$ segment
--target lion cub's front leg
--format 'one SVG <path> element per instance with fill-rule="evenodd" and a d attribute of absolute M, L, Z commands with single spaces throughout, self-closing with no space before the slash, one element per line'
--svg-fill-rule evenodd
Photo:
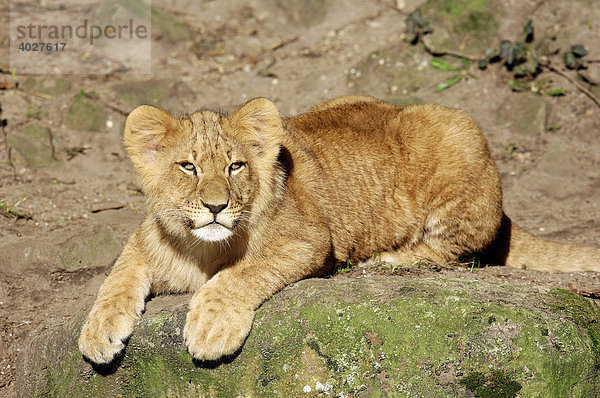
<path fill-rule="evenodd" d="M 212 360 L 235 353 L 242 345 L 250 332 L 255 311 L 263 302 L 285 286 L 314 274 L 322 268 L 327 254 L 327 245 L 326 236 L 319 236 L 319 232 L 312 232 L 311 236 L 321 243 L 317 246 L 307 242 L 299 242 L 290 237 L 282 237 L 282 241 L 287 242 L 256 259 L 250 255 L 240 262 L 220 271 L 208 282 L 195 293 L 191 300 L 184 331 L 184 338 L 190 354 L 195 358 L 201 360 Z"/>
<path fill-rule="evenodd" d="M 257 306 L 249 296 L 246 300 L 242 297 L 228 295 L 228 289 L 223 289 L 222 282 L 223 276 L 218 273 L 213 279 L 195 293 L 190 302 L 190 309 L 188 313 L 184 330 L 184 338 L 189 352 L 194 358 L 202 360 L 215 360 L 223 356 L 235 353 L 243 344 L 251 329 L 254 316 L 254 311 Z"/>
<path fill-rule="evenodd" d="M 111 362 L 117 354 L 123 350 L 125 341 L 132 333 L 134 324 L 143 311 L 145 300 L 149 293 L 150 285 L 150 273 L 147 265 L 129 242 L 120 257 L 115 264 L 110 274 L 102 285 L 92 309 L 82 329 L 78 342 L 81 353 L 94 363 L 103 364 Z"/>

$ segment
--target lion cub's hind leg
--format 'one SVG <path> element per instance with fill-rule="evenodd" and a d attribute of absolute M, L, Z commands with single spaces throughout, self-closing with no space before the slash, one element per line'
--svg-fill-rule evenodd
<path fill-rule="evenodd" d="M 387 251 L 379 253 L 375 253 L 371 258 L 359 264 L 359 266 L 368 266 L 385 264 L 394 266 L 397 265 L 411 265 L 423 261 L 444 265 L 454 260 L 454 256 L 450 253 L 445 252 L 434 249 L 425 243 L 421 242 L 409 248 L 402 248 L 395 251 Z"/>

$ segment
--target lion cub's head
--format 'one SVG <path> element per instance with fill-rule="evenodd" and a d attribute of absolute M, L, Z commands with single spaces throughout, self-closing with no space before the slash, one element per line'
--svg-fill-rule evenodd
<path fill-rule="evenodd" d="M 148 201 L 148 211 L 171 233 L 181 236 L 190 234 L 201 240 L 214 242 L 228 239 L 241 227 L 251 225 L 268 204 L 269 199 L 282 184 L 282 171 L 277 161 L 283 132 L 282 122 L 277 109 L 270 101 L 260 98 L 247 103 L 231 115 L 207 111 L 199 111 L 187 116 L 176 118 L 161 109 L 145 105 L 137 108 L 127 117 L 124 133 L 125 144 L 135 168 L 141 177 L 142 185 Z"/>

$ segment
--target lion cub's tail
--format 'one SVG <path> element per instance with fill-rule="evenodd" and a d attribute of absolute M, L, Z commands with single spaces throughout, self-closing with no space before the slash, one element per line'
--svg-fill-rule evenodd
<path fill-rule="evenodd" d="M 563 244 L 544 240 L 526 232 L 513 223 L 507 216 L 503 215 L 502 225 L 497 238 L 492 244 L 490 253 L 495 260 L 510 267 L 550 272 L 600 271 L 600 248 L 575 245 Z"/>

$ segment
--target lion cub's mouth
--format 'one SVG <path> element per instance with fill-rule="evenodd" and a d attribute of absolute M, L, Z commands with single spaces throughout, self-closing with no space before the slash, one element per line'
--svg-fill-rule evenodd
<path fill-rule="evenodd" d="M 204 226 L 199 228 L 195 228 L 191 230 L 192 234 L 197 238 L 209 242 L 216 242 L 222 240 L 228 239 L 233 234 L 232 230 L 215 221 L 208 224 Z"/>

